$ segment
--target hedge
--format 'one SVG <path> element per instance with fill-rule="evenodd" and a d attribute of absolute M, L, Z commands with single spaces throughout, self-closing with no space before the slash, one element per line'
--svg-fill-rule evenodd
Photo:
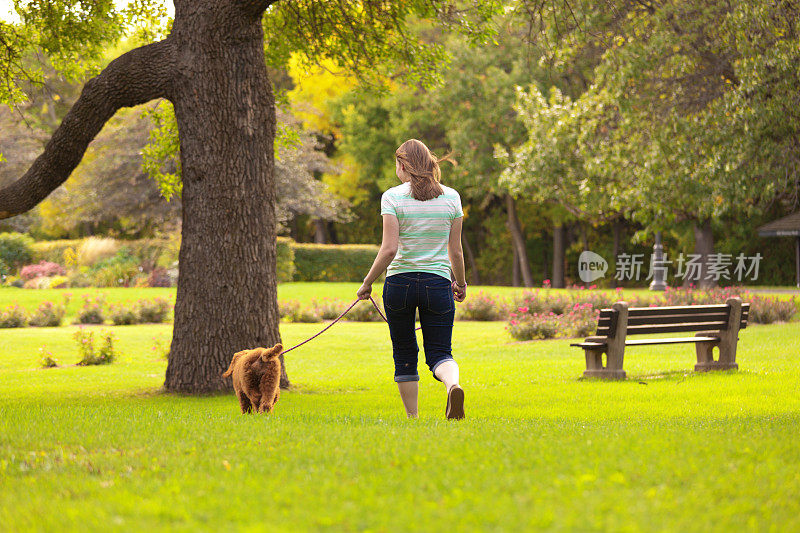
<path fill-rule="evenodd" d="M 277 276 L 279 282 L 292 281 L 295 270 L 295 263 L 294 240 L 284 237 L 278 237 L 276 250 L 277 260 Z"/>
<path fill-rule="evenodd" d="M 293 245 L 295 257 L 294 261 L 295 271 L 293 277 L 294 281 L 361 281 L 368 272 L 377 254 L 379 247 L 374 245 L 332 245 L 297 243 Z"/>
<path fill-rule="evenodd" d="M 379 247 L 372 245 L 325 245 L 298 243 L 287 237 L 278 237 L 276 250 L 277 260 L 277 274 L 279 282 L 296 281 L 361 281 L 371 266 Z M 127 248 L 130 254 L 142 262 L 146 261 L 157 266 L 168 266 L 177 259 L 178 241 L 166 239 L 139 239 L 141 240 L 119 241 L 120 249 Z M 32 243 L 32 262 L 47 261 L 64 265 L 68 256 L 75 258 L 83 239 L 44 241 Z"/>

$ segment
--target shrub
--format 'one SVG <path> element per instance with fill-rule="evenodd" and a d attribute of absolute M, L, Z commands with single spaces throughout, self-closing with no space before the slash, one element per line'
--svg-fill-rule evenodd
<path fill-rule="evenodd" d="M 57 289 L 66 288 L 69 284 L 69 278 L 65 276 L 55 276 L 49 277 L 45 276 L 43 277 L 39 277 L 25 281 L 23 287 L 27 289 Z"/>
<path fill-rule="evenodd" d="M 577 337 L 585 337 L 591 335 L 595 332 L 599 315 L 599 310 L 594 308 L 592 304 L 588 303 L 576 303 L 564 313 L 558 314 L 552 312 L 540 313 L 530 313 L 528 307 L 520 307 L 517 313 L 511 313 L 509 323 L 506 328 L 514 338 L 519 340 L 548 339 L 558 337 L 572 338 Z"/>
<path fill-rule="evenodd" d="M 140 322 L 145 323 L 161 323 L 166 321 L 169 312 L 171 308 L 171 304 L 165 299 L 160 297 L 156 297 L 150 300 L 142 299 L 137 302 L 136 311 Z"/>
<path fill-rule="evenodd" d="M 179 255 L 181 243 L 181 236 L 180 231 L 169 235 L 163 242 L 163 249 L 156 266 L 166 267 L 167 268 L 177 266 L 179 259 Z"/>
<path fill-rule="evenodd" d="M 114 347 L 114 343 L 116 339 L 113 333 L 104 331 L 100 333 L 103 343 L 99 350 L 96 350 L 94 344 L 94 332 L 87 332 L 82 327 L 72 335 L 78 345 L 78 353 L 81 358 L 77 364 L 80 366 L 110 364 L 119 356 Z"/>
<path fill-rule="evenodd" d="M 289 301 L 279 302 L 279 310 L 281 317 L 290 322 L 296 322 L 313 323 L 322 321 L 322 317 L 316 308 L 303 306 L 298 300 L 291 300 Z"/>
<path fill-rule="evenodd" d="M 39 348 L 39 356 L 40 358 L 39 363 L 41 367 L 46 368 L 51 368 L 58 367 L 58 361 L 54 357 L 52 353 L 44 345 Z"/>
<path fill-rule="evenodd" d="M 543 312 L 549 311 L 556 315 L 563 314 L 571 308 L 573 303 L 568 294 L 562 293 L 546 293 L 544 299 L 546 306 Z"/>
<path fill-rule="evenodd" d="M 606 292 L 600 291 L 586 290 L 588 291 L 580 291 L 574 294 L 573 299 L 573 309 L 575 305 L 590 304 L 592 308 L 597 309 L 609 308 L 618 300 Z"/>
<path fill-rule="evenodd" d="M 462 303 L 457 306 L 457 319 L 462 320 L 489 321 L 502 320 L 507 311 L 507 305 L 502 301 L 487 294 L 479 290 L 476 294 L 470 296 Z"/>
<path fill-rule="evenodd" d="M 161 238 L 153 238 L 151 239 L 143 239 L 128 241 L 124 241 L 124 247 L 142 268 L 143 272 L 150 273 L 161 264 L 163 269 L 162 255 L 171 255 L 168 250 L 169 240 Z"/>
<path fill-rule="evenodd" d="M 790 321 L 797 312 L 797 304 L 794 299 L 788 300 L 781 300 L 776 297 L 767 297 L 756 295 L 746 296 L 750 304 L 750 308 L 748 320 L 750 323 L 769 324 L 778 321 Z"/>
<path fill-rule="evenodd" d="M 287 319 L 293 313 L 295 308 L 299 308 L 300 304 L 299 300 L 278 300 L 279 317 L 282 319 Z"/>
<path fill-rule="evenodd" d="M 157 267 L 150 272 L 147 279 L 147 286 L 152 287 L 169 287 L 173 286 L 173 280 L 167 268 Z"/>
<path fill-rule="evenodd" d="M 123 248 L 114 256 L 97 262 L 91 269 L 93 282 L 94 286 L 101 287 L 128 287 L 132 285 L 136 277 L 140 274 L 141 270 L 136 259 L 130 253 L 127 248 Z"/>
<path fill-rule="evenodd" d="M 561 320 L 564 334 L 562 336 L 575 337 L 586 337 L 594 334 L 596 330 L 599 317 L 599 308 L 595 308 L 590 302 L 585 303 L 577 303 L 573 305 L 573 308 L 563 315 Z"/>
<path fill-rule="evenodd" d="M 371 322 L 382 321 L 383 319 L 370 300 L 362 300 L 357 303 L 348 313 L 344 318 L 346 321 Z M 382 307 L 382 302 L 376 299 L 376 304 Z"/>
<path fill-rule="evenodd" d="M 77 255 L 76 251 L 81 244 L 82 240 L 78 239 L 70 240 L 66 240 L 43 241 L 34 242 L 32 247 L 33 255 L 33 262 L 46 261 L 62 264 L 68 267 L 72 267 L 77 265 Z"/>
<path fill-rule="evenodd" d="M 92 266 L 101 261 L 112 257 L 117 253 L 120 248 L 119 242 L 112 238 L 88 237 L 81 242 L 77 250 L 77 255 L 78 265 L 85 266 Z"/>
<path fill-rule="evenodd" d="M 61 325 L 66 312 L 66 307 L 70 299 L 70 295 L 68 293 L 64 298 L 63 303 L 59 305 L 49 301 L 42 302 L 37 309 L 31 316 L 29 324 L 35 327 L 57 327 Z"/>
<path fill-rule="evenodd" d="M 507 328 L 514 338 L 520 340 L 545 339 L 554 338 L 558 333 L 561 327 L 560 316 L 550 312 L 541 314 L 536 313 L 531 315 L 525 314 L 524 317 L 518 318 L 513 312 Z"/>
<path fill-rule="evenodd" d="M 311 303 L 323 320 L 331 320 L 336 318 L 347 308 L 347 304 L 341 300 L 333 298 L 326 298 L 328 297 L 320 299 L 313 299 Z"/>
<path fill-rule="evenodd" d="M 9 266 L 4 262 L 2 258 L 0 258 L 0 277 L 4 278 L 9 275 L 11 274 L 11 270 Z"/>
<path fill-rule="evenodd" d="M 82 297 L 84 301 L 84 303 L 78 314 L 75 323 L 80 324 L 102 324 L 105 319 L 103 308 L 105 301 L 105 295 L 99 294 L 93 297 L 85 293 Z"/>
<path fill-rule="evenodd" d="M 333 245 L 311 244 L 301 243 L 303 244 L 294 244 L 294 262 L 295 270 L 293 278 L 296 281 L 361 281 L 370 268 L 378 250 L 378 246 L 370 245 Z"/>
<path fill-rule="evenodd" d="M 48 279 L 48 288 L 53 289 L 61 289 L 69 287 L 69 278 L 66 276 L 54 276 Z"/>
<path fill-rule="evenodd" d="M 81 269 L 72 271 L 68 274 L 67 281 L 68 286 L 74 288 L 85 288 L 92 287 L 92 277 L 89 273 L 85 271 L 85 267 L 81 267 Z"/>
<path fill-rule="evenodd" d="M 33 239 L 24 234 L 18 233 L 0 233 L 0 259 L 11 269 L 16 269 L 24 265 L 33 261 Z"/>
<path fill-rule="evenodd" d="M 114 325 L 131 325 L 139 322 L 137 311 L 135 307 L 123 304 L 114 305 L 110 305 L 108 314 L 110 319 Z"/>
<path fill-rule="evenodd" d="M 6 285 L 17 288 L 23 288 L 25 281 L 17 276 L 7 276 L 5 280 Z"/>
<path fill-rule="evenodd" d="M 16 328 L 25 327 L 28 322 L 28 316 L 24 309 L 16 303 L 10 305 L 0 313 L 0 328 Z"/>
<path fill-rule="evenodd" d="M 34 278 L 36 279 L 31 279 L 24 282 L 23 289 L 39 289 L 43 288 L 47 283 L 47 278 Z"/>
<path fill-rule="evenodd" d="M 548 310 L 549 306 L 546 302 L 547 292 L 534 289 L 535 290 L 523 291 L 519 297 L 514 300 L 513 309 L 519 311 L 520 308 L 526 308 L 525 313 L 541 313 Z"/>
<path fill-rule="evenodd" d="M 66 273 L 65 269 L 59 265 L 55 263 L 44 261 L 42 261 L 37 264 L 28 265 L 22 268 L 19 276 L 26 280 L 29 280 L 41 277 L 64 276 Z"/>

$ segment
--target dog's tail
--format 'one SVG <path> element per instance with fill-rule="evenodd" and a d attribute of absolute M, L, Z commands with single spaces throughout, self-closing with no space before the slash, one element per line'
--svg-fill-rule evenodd
<path fill-rule="evenodd" d="M 235 353 L 231 361 L 229 368 L 221 375 L 224 377 L 229 377 L 233 372 L 235 365 L 236 362 L 243 352 L 238 352 L 236 353 Z"/>
<path fill-rule="evenodd" d="M 282 353 L 283 349 L 283 345 L 279 343 L 274 346 L 266 351 L 266 353 L 263 353 L 261 357 L 263 361 L 267 361 L 267 360 L 276 358 Z"/>

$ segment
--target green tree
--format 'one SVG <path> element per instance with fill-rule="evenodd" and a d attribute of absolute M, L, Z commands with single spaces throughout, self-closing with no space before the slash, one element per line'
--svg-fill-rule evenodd
<path fill-rule="evenodd" d="M 799 146 L 796 142 L 800 122 L 796 103 L 797 65 L 800 55 L 797 30 L 798 6 L 793 2 L 637 2 L 624 0 L 607 3 L 602 9 L 586 1 L 541 4 L 523 1 L 536 35 L 552 45 L 549 61 L 553 68 L 563 72 L 573 71 L 576 64 L 588 66 L 588 82 L 574 98 L 600 102 L 603 107 L 594 123 L 600 127 L 584 129 L 597 139 L 584 138 L 583 146 L 591 148 L 585 168 L 592 167 L 590 186 L 603 196 L 603 183 L 613 183 L 622 205 L 629 207 L 631 216 L 653 230 L 688 222 L 694 228 L 696 253 L 707 257 L 714 249 L 712 221 L 725 217 L 746 218 L 760 212 L 776 199 L 785 199 L 797 205 Z M 605 180 L 609 172 L 598 168 L 616 169 L 623 180 Z"/>
<path fill-rule="evenodd" d="M 244 347 L 271 345 L 279 340 L 276 275 L 276 193 L 274 171 L 275 108 L 265 57 L 273 64 L 282 65 L 294 51 L 313 59 L 328 58 L 367 77 L 399 73 L 413 81 L 431 77 L 430 62 L 442 58 L 442 47 L 428 46 L 405 31 L 409 18 L 431 19 L 460 28 L 480 40 L 487 34 L 484 22 L 494 7 L 477 3 L 468 13 L 447 1 L 378 2 L 368 1 L 325 2 L 318 0 L 272 2 L 268 0 L 175 0 L 175 17 L 165 38 L 123 54 L 90 80 L 39 158 L 19 180 L 0 191 L 0 219 L 30 210 L 68 178 L 93 138 L 118 109 L 165 97 L 174 105 L 180 141 L 183 221 L 175 321 L 165 385 L 170 391 L 201 392 L 230 389 L 230 383 L 220 376 L 234 352 Z M 117 27 L 102 17 L 112 12 L 111 1 L 91 2 L 93 17 L 84 17 L 83 2 L 56 1 L 48 3 L 78 14 L 72 24 L 64 24 L 65 16 L 50 19 L 49 12 L 37 11 L 38 2 L 25 6 L 25 26 L 52 35 L 56 44 L 81 38 L 87 42 L 109 42 L 106 27 Z M 55 46 L 44 42 L 45 51 Z M 87 25 L 102 19 L 103 24 Z"/>

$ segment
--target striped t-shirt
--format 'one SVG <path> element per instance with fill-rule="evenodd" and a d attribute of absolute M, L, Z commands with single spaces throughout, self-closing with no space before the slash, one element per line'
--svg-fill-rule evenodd
<path fill-rule="evenodd" d="M 405 272 L 425 272 L 437 274 L 449 280 L 451 267 L 447 251 L 447 245 L 453 220 L 463 216 L 461 201 L 458 192 L 442 184 L 443 194 L 436 198 L 425 201 L 420 201 L 413 198 L 409 181 L 384 192 L 381 199 L 381 215 L 388 214 L 395 215 L 399 222 L 399 240 L 398 251 L 387 270 L 387 276 Z"/>

